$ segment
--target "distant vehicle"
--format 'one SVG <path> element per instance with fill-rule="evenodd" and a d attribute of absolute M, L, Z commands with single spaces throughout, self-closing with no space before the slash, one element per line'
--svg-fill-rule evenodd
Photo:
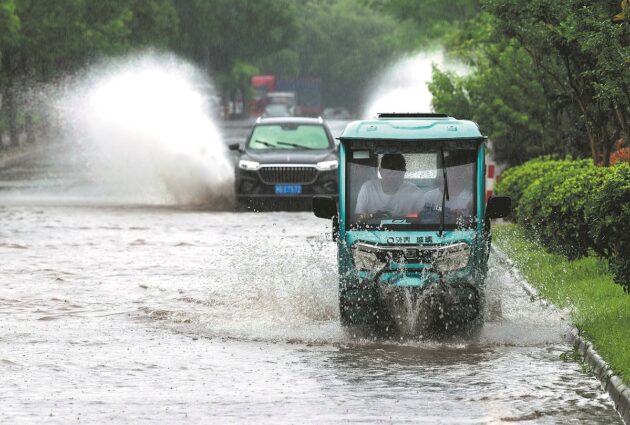
<path fill-rule="evenodd" d="M 251 77 L 251 86 L 254 93 L 252 98 L 250 101 L 250 116 L 257 117 L 263 114 L 265 107 L 267 104 L 267 93 L 275 91 L 275 83 L 276 77 L 273 75 L 256 75 Z"/>
<path fill-rule="evenodd" d="M 288 117 L 294 115 L 294 111 L 289 106 L 282 104 L 270 104 L 265 107 L 262 116 L 266 118 L 271 117 Z"/>
<path fill-rule="evenodd" d="M 265 111 L 263 112 L 263 116 L 290 116 L 299 115 L 300 113 L 297 103 L 297 95 L 293 92 L 269 92 L 266 96 L 266 102 Z M 268 115 L 267 112 L 271 107 L 271 114 L 277 114 L 275 115 Z M 286 110 L 285 114 L 280 107 L 284 107 Z"/>
<path fill-rule="evenodd" d="M 322 111 L 322 83 L 320 78 L 282 78 L 272 75 L 256 75 L 251 78 L 251 85 L 255 94 L 250 101 L 250 116 L 260 116 L 263 112 L 265 107 L 270 101 L 268 94 L 276 92 L 286 92 L 295 94 L 295 99 L 296 115 L 302 115 L 315 117 L 320 115 Z"/>
<path fill-rule="evenodd" d="M 284 118 L 259 118 L 244 145 L 232 144 L 228 148 L 239 153 L 235 171 L 235 190 L 238 203 L 243 207 L 274 207 L 288 205 L 309 208 L 314 195 L 326 195 L 333 199 L 338 199 L 338 160 L 337 151 L 332 134 L 322 119 L 289 117 Z"/>
<path fill-rule="evenodd" d="M 318 196 L 313 199 L 313 210 L 317 217 L 332 219 L 334 238 L 338 241 L 339 297 L 342 324 L 370 324 L 389 329 L 399 327 L 402 318 L 413 321 L 411 328 L 425 331 L 454 329 L 481 321 L 490 242 L 490 219 L 509 216 L 511 208 L 510 197 L 485 197 L 485 138 L 474 122 L 456 119 L 440 114 L 380 114 L 378 119 L 351 122 L 341 136 L 339 173 L 341 197 L 338 202 L 330 196 Z M 413 316 L 401 313 L 409 300 L 415 300 Z"/>
<path fill-rule="evenodd" d="M 323 118 L 329 120 L 347 120 L 351 119 L 351 115 L 349 111 L 344 107 L 328 107 L 323 110 L 322 115 Z"/>

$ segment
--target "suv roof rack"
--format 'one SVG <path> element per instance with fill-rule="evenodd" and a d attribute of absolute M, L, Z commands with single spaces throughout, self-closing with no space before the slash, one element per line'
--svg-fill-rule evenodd
<path fill-rule="evenodd" d="M 378 113 L 378 118 L 448 118 L 448 115 L 439 113 Z"/>

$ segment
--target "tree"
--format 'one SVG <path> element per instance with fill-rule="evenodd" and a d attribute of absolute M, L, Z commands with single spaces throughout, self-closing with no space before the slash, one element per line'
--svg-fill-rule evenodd
<path fill-rule="evenodd" d="M 31 133 L 33 103 L 20 100 L 36 83 L 49 83 L 85 65 L 89 61 L 104 55 L 115 55 L 123 53 L 133 47 L 152 45 L 164 48 L 173 43 L 177 24 L 177 17 L 172 0 L 110 0 L 105 2 L 100 0 L 57 0 L 53 1 L 25 0 L 0 0 L 0 20 L 3 30 L 0 36 L 0 49 L 2 64 L 0 68 L 0 85 L 3 95 L 3 109 L 8 121 L 11 143 L 18 143 L 18 116 L 23 115 L 27 133 Z"/>
<path fill-rule="evenodd" d="M 545 154 L 591 156 L 596 163 L 607 165 L 612 148 L 620 138 L 628 139 L 628 120 L 630 116 L 629 74 L 623 71 L 630 62 L 628 23 L 614 24 L 616 9 L 605 2 L 539 0 L 535 2 L 520 0 L 483 0 L 484 12 L 465 25 L 449 46 L 451 53 L 465 60 L 472 68 L 472 73 L 464 78 L 436 71 L 432 87 L 435 108 L 457 107 L 459 101 L 468 104 L 471 115 L 489 135 L 493 142 L 496 158 L 514 165 L 534 156 Z"/>
<path fill-rule="evenodd" d="M 545 95 L 545 81 L 541 80 L 530 56 L 514 39 L 508 39 L 496 33 L 494 16 L 481 14 L 464 26 L 459 34 L 448 48 L 452 55 L 466 62 L 471 68 L 471 72 L 464 77 L 434 69 L 433 80 L 429 86 L 433 96 L 433 106 L 436 111 L 473 119 L 480 124 L 482 131 L 490 137 L 496 160 L 512 165 L 521 163 L 532 157 L 549 154 L 582 156 L 586 150 L 579 145 L 566 143 L 580 135 L 573 125 L 567 125 L 562 109 L 568 96 L 554 98 L 550 103 Z"/>
<path fill-rule="evenodd" d="M 176 49 L 208 69 L 219 73 L 229 73 L 237 62 L 254 62 L 258 59 L 287 46 L 296 31 L 293 4 L 291 0 L 174 0 L 180 23 L 180 39 Z"/>
<path fill-rule="evenodd" d="M 131 5 L 132 19 L 130 25 L 130 44 L 134 47 L 143 47 L 147 46 L 157 48 L 175 48 L 178 35 L 179 23 L 179 18 L 173 0 L 132 0 Z"/>
<path fill-rule="evenodd" d="M 323 99 L 327 105 L 343 105 L 357 110 L 362 102 L 365 91 L 377 73 L 402 52 L 412 50 L 415 45 L 407 45 L 403 41 L 408 34 L 408 27 L 399 23 L 392 17 L 369 8 L 362 7 L 357 0 L 295 1 L 298 30 L 294 32 L 292 42 L 288 48 L 276 52 L 258 61 L 259 68 L 264 72 L 287 77 L 320 77 L 323 82 Z"/>
<path fill-rule="evenodd" d="M 480 9 L 479 0 L 451 0 L 447 1 L 439 0 L 362 0 L 374 9 L 390 14 L 401 22 L 410 21 L 414 22 L 418 29 L 418 36 L 425 43 L 448 36 L 457 30 L 459 24 L 466 22 L 476 16 Z"/>
<path fill-rule="evenodd" d="M 14 0 L 0 0 L 0 27 L 2 30 L 0 33 L 0 52 L 9 45 L 15 42 L 20 28 L 20 21 L 15 12 L 15 4 Z"/>
<path fill-rule="evenodd" d="M 0 112 L 6 112 L 8 120 L 10 139 L 12 143 L 17 141 L 18 133 L 15 114 L 15 93 L 11 88 L 13 63 L 10 53 L 14 48 L 18 41 L 18 37 L 20 28 L 20 21 L 17 15 L 14 0 L 0 0 L 0 28 L 3 28 L 0 32 L 0 95 L 2 98 L 2 108 Z M 0 148 L 2 148 L 2 137 L 3 127 L 0 119 Z"/>
<path fill-rule="evenodd" d="M 552 102 L 554 98 L 570 95 L 570 105 L 565 110 L 570 116 L 570 121 L 583 124 L 591 156 L 596 163 L 607 165 L 613 145 L 621 136 L 627 139 L 630 115 L 630 74 L 626 70 L 630 61 L 630 31 L 627 21 L 617 23 L 613 21 L 618 11 L 617 3 L 580 0 L 560 2 L 552 0 L 541 0 L 534 2 L 523 0 L 484 0 L 484 8 L 497 18 L 496 29 L 506 37 L 515 39 L 527 52 L 535 65 L 540 78 L 547 81 L 545 96 Z"/>

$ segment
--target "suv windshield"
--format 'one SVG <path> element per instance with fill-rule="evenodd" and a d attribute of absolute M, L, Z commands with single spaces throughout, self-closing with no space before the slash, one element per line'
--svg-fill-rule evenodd
<path fill-rule="evenodd" d="M 321 125 L 299 124 L 265 124 L 256 126 L 248 142 L 247 147 L 251 149 L 261 150 L 276 149 L 327 149 L 331 147 L 325 128 Z"/>
<path fill-rule="evenodd" d="M 347 172 L 347 205 L 348 228 L 374 227 L 393 228 L 423 228 L 432 229 L 441 227 L 443 219 L 444 228 L 452 228 L 469 225 L 473 222 L 475 212 L 476 158 L 476 149 L 471 146 L 463 148 L 456 143 L 441 144 L 420 142 L 390 143 L 382 143 L 382 148 L 374 144 L 366 144 L 365 148 L 356 147 L 357 143 L 353 143 L 353 149 L 349 152 Z M 444 213 L 442 218 L 442 208 L 444 204 Z"/>

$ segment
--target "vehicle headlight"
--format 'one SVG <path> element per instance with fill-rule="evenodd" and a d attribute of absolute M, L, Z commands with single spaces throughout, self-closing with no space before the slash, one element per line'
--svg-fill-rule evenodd
<path fill-rule="evenodd" d="M 357 248 L 353 248 L 353 256 L 355 267 L 359 270 L 363 270 L 372 272 L 376 272 L 380 270 L 385 266 L 384 262 L 380 260 L 375 252 L 371 252 L 365 251 Z"/>
<path fill-rule="evenodd" d="M 470 250 L 468 245 L 464 243 L 460 243 L 455 245 L 444 247 L 437 255 L 433 263 L 434 268 L 441 272 L 449 272 L 464 268 L 468 265 L 470 254 Z"/>
<path fill-rule="evenodd" d="M 326 161 L 318 162 L 315 166 L 321 171 L 334 170 L 338 168 L 338 160 L 328 160 L 330 161 Z"/>
<path fill-rule="evenodd" d="M 259 169 L 261 164 L 255 161 L 245 160 L 239 160 L 238 165 L 239 168 L 244 170 L 248 170 L 255 171 Z"/>

